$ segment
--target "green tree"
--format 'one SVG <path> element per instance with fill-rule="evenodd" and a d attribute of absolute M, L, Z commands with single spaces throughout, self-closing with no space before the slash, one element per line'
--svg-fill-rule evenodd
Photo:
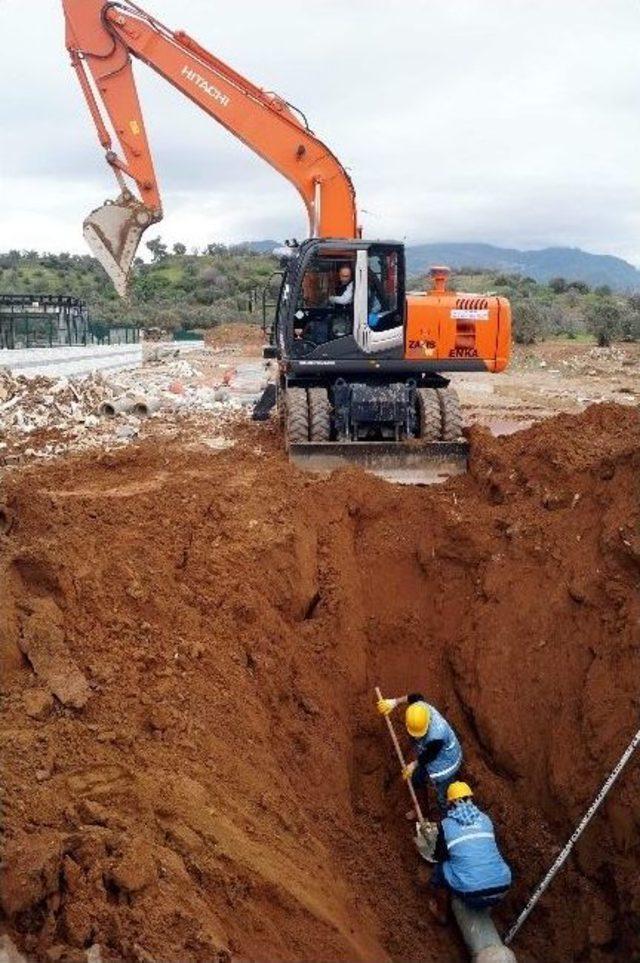
<path fill-rule="evenodd" d="M 548 331 L 548 313 L 544 306 L 529 298 L 514 301 L 512 306 L 513 314 L 513 331 L 515 342 L 522 344 L 532 344 L 544 338 Z"/>
<path fill-rule="evenodd" d="M 588 331 L 595 336 L 599 346 L 604 347 L 609 346 L 613 340 L 620 337 L 622 333 L 622 322 L 623 312 L 616 300 L 610 296 L 598 296 L 588 304 L 585 313 L 585 323 Z"/>
<path fill-rule="evenodd" d="M 569 283 L 568 288 L 573 290 L 581 294 L 588 294 L 590 290 L 589 285 L 584 282 L 574 280 Z"/>
<path fill-rule="evenodd" d="M 173 251 L 174 255 L 179 256 L 184 256 L 187 250 L 186 246 L 180 242 L 176 242 L 173 246 Z"/>
<path fill-rule="evenodd" d="M 555 277 L 550 280 L 548 286 L 554 294 L 561 294 L 566 292 L 568 286 L 565 278 L 561 277 Z"/>
<path fill-rule="evenodd" d="M 640 341 L 640 295 L 636 294 L 628 298 L 623 311 L 621 325 L 621 338 L 625 341 Z"/>
<path fill-rule="evenodd" d="M 151 252 L 154 262 L 164 259 L 168 254 L 167 245 L 163 243 L 160 236 L 150 240 L 146 244 L 147 249 Z"/>
<path fill-rule="evenodd" d="M 204 254 L 215 257 L 226 257 L 229 253 L 228 249 L 224 244 L 216 243 L 210 243 L 206 245 Z"/>

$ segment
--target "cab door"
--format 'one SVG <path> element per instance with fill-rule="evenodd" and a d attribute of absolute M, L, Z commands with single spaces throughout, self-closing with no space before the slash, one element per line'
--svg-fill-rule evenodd
<path fill-rule="evenodd" d="M 371 245 L 366 249 L 358 250 L 356 256 L 354 302 L 354 338 L 359 348 L 366 354 L 382 354 L 403 357 L 405 300 L 404 293 L 404 262 L 402 248 L 398 245 Z"/>

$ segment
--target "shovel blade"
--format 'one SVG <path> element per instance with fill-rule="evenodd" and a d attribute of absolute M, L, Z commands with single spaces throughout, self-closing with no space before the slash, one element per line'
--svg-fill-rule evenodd
<path fill-rule="evenodd" d="M 299 467 L 318 474 L 328 474 L 337 469 L 355 465 L 390 482 L 408 485 L 425 485 L 439 483 L 454 475 L 463 474 L 467 470 L 469 450 L 467 442 L 438 442 L 422 444 L 410 442 L 307 442 L 291 444 L 289 448 L 289 457 Z"/>
<path fill-rule="evenodd" d="M 122 298 L 126 297 L 131 266 L 135 257 L 142 235 L 154 220 L 152 212 L 129 192 L 125 191 L 115 201 L 107 201 L 88 216 L 83 224 L 83 234 L 89 247 L 112 281 L 117 292 Z"/>

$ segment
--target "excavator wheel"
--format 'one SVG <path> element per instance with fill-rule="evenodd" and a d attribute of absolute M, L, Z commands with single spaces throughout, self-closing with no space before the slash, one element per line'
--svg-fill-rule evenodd
<path fill-rule="evenodd" d="M 328 442 L 330 439 L 331 427 L 331 407 L 326 389 L 317 387 L 308 389 L 309 421 L 309 434 L 311 442 Z"/>
<path fill-rule="evenodd" d="M 427 388 L 420 388 L 416 391 L 418 410 L 420 439 L 426 443 L 430 443 L 440 440 L 442 427 L 441 402 L 435 389 Z"/>
<path fill-rule="evenodd" d="M 285 439 L 287 448 L 291 445 L 309 441 L 309 413 L 306 390 L 299 388 L 288 388 L 285 393 Z"/>
<path fill-rule="evenodd" d="M 458 395 L 452 388 L 436 389 L 440 405 L 442 421 L 442 425 L 441 440 L 447 442 L 456 442 L 462 435 L 462 431 L 463 419 Z"/>

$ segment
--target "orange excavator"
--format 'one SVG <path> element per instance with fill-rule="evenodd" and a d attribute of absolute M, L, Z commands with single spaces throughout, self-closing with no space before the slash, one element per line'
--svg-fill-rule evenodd
<path fill-rule="evenodd" d="M 91 213 L 83 225 L 86 241 L 111 278 L 120 296 L 126 296 L 131 267 L 144 230 L 162 219 L 162 203 L 134 78 L 132 58 L 143 61 L 287 178 L 299 191 L 309 216 L 309 239 L 282 247 L 277 301 L 264 356 L 277 362 L 277 378 L 258 407 L 262 417 L 276 403 L 283 416 L 286 445 L 293 460 L 312 468 L 330 469 L 345 461 L 358 462 L 397 481 L 429 481 L 435 465 L 437 475 L 464 470 L 467 454 L 459 402 L 446 373 L 464 371 L 500 372 L 508 363 L 511 338 L 511 313 L 508 301 L 501 297 L 450 292 L 446 288 L 447 268 L 433 268 L 431 290 L 406 292 L 404 246 L 398 242 L 362 238 L 352 181 L 341 163 L 310 129 L 304 116 L 282 97 L 258 87 L 210 53 L 184 31 L 172 31 L 132 1 L 62 0 L 66 23 L 66 44 L 108 162 L 120 186 L 119 196 Z"/>

